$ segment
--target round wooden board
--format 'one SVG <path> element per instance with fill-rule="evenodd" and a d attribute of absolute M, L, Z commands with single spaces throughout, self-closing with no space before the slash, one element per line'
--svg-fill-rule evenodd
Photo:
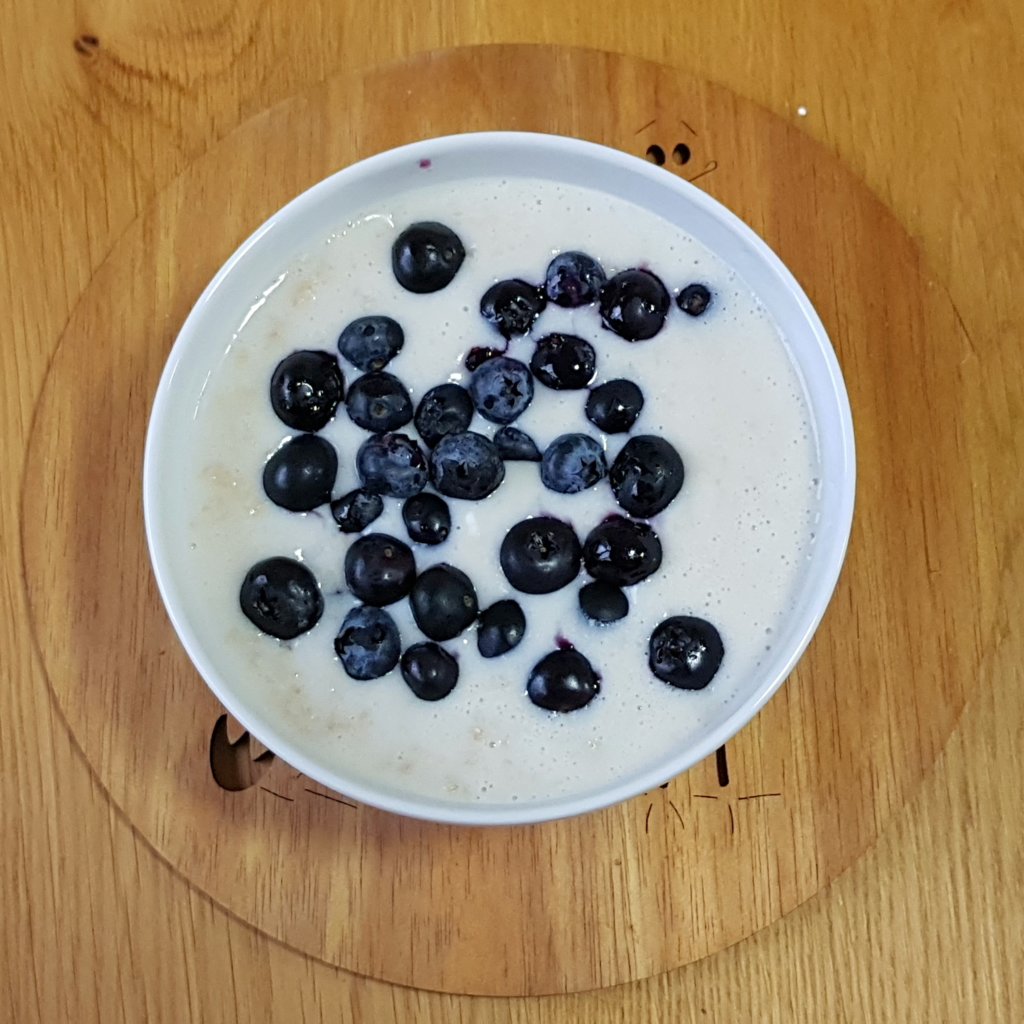
<path fill-rule="evenodd" d="M 959 367 L 969 344 L 945 291 L 929 279 L 912 242 L 889 213 L 836 159 L 790 124 L 723 89 L 665 67 L 596 52 L 489 46 L 427 55 L 358 77 L 339 77 L 250 119 L 194 164 L 119 241 L 84 293 L 57 351 L 36 411 L 22 495 L 24 568 L 37 642 L 58 706 L 104 788 L 142 836 L 195 887 L 234 915 L 310 956 L 388 981 L 461 993 L 546 993 L 612 985 L 672 968 L 736 942 L 796 907 L 849 866 L 918 783 L 953 728 L 978 659 L 974 564 L 975 533 L 965 443 L 953 407 L 974 397 Z M 360 156 L 431 134 L 495 128 L 564 132 L 642 154 L 655 145 L 667 154 L 666 172 L 683 174 L 723 201 L 765 237 L 801 280 L 831 333 L 849 384 L 859 444 L 858 507 L 847 565 L 826 620 L 795 675 L 727 750 L 659 791 L 585 818 L 520 829 L 477 830 L 424 824 L 354 805 L 310 782 L 278 760 L 262 758 L 218 724 L 222 712 L 176 643 L 148 567 L 141 515 L 140 472 L 147 413 L 165 357 L 189 308 L 218 266 L 261 220 L 308 185 Z"/>

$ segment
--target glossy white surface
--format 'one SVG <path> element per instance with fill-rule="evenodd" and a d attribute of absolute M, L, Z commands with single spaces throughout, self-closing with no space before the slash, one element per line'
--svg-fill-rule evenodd
<path fill-rule="evenodd" d="M 162 593 L 187 649 L 224 704 L 261 739 L 307 774 L 356 797 L 403 813 L 468 822 L 527 821 L 580 812 L 640 791 L 691 765 L 744 723 L 787 674 L 823 610 L 835 581 L 848 533 L 853 489 L 852 435 L 844 392 L 827 340 L 803 295 L 763 245 L 712 201 L 685 183 L 613 151 L 552 137 L 493 135 L 433 140 L 359 164 L 306 193 L 257 233 L 211 286 L 182 330 L 158 394 L 145 461 L 147 526 Z M 718 301 L 697 321 L 674 310 L 663 333 L 634 346 L 601 329 L 596 310 L 546 310 L 532 337 L 560 328 L 584 336 L 598 348 L 598 381 L 626 375 L 641 383 L 648 402 L 634 432 L 662 433 L 678 446 L 688 470 L 681 497 L 654 521 L 666 551 L 662 571 L 631 591 L 631 614 L 619 624 L 598 629 L 579 617 L 575 586 L 541 598 L 521 598 L 529 622 L 527 640 L 512 654 L 491 662 L 478 658 L 472 633 L 445 646 L 460 654 L 461 680 L 452 696 L 436 705 L 416 701 L 397 675 L 365 684 L 349 680 L 334 657 L 331 641 L 352 598 L 339 593 L 346 544 L 327 513 L 296 516 L 267 504 L 259 483 L 263 460 L 288 432 L 275 418 L 265 394 L 275 362 L 296 347 L 332 348 L 342 325 L 367 312 L 387 312 L 405 325 L 407 346 L 390 367 L 417 395 L 444 379 L 458 379 L 465 350 L 495 339 L 476 311 L 480 293 L 497 277 L 539 279 L 554 250 L 590 250 L 609 271 L 647 263 L 674 289 L 694 279 L 710 284 Z M 616 506 L 606 483 L 575 497 L 542 489 L 534 464 L 510 464 L 505 484 L 484 503 L 451 502 L 458 530 L 441 548 L 415 548 L 419 567 L 447 560 L 471 574 L 483 605 L 512 593 L 497 567 L 497 545 L 511 523 L 541 511 L 572 520 L 581 537 Z M 329 598 L 319 627 L 288 646 L 259 635 L 237 610 L 238 582 L 251 563 L 262 556 L 299 553 L 312 566 Z M 644 657 L 650 629 L 667 614 L 697 613 L 717 622 L 727 648 L 714 684 L 700 694 L 677 691 L 651 677 Z M 430 297 L 404 293 L 389 272 L 390 241 L 415 219 L 442 219 L 460 233 L 470 254 L 451 287 Z M 602 694 L 582 712 L 556 717 L 534 708 L 521 692 L 529 667 L 555 643 L 562 634 L 588 656 L 603 675 Z M 542 445 L 564 430 L 596 431 L 582 416 L 584 393 L 554 393 L 538 385 L 534 404 L 518 423 Z M 337 445 L 341 462 L 336 496 L 357 484 L 351 458 L 363 435 L 343 413 L 322 433 Z M 396 501 L 372 527 L 405 537 Z M 419 639 L 404 603 L 392 608 L 406 644 Z M 528 360 L 532 341 L 515 341 L 510 354 Z M 606 438 L 610 460 L 625 438 Z M 665 224 L 681 225 L 703 245 Z M 607 192 L 647 207 L 609 200 Z M 473 429 L 495 429 L 478 417 Z"/>

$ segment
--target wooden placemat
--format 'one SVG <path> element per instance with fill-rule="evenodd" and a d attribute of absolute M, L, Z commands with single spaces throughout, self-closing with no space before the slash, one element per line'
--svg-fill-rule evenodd
<path fill-rule="evenodd" d="M 37 643 L 56 705 L 113 803 L 166 861 L 225 910 L 312 957 L 392 982 L 462 993 L 545 993 L 611 985 L 669 969 L 732 944 L 783 915 L 836 877 L 870 844 L 928 769 L 957 720 L 979 655 L 975 611 L 962 598 L 977 591 L 974 527 L 964 439 L 949 396 L 964 394 L 958 368 L 969 344 L 945 291 L 930 279 L 912 242 L 884 207 L 833 156 L 789 124 L 722 88 L 655 64 L 589 51 L 503 46 L 441 52 L 327 83 L 250 119 L 191 166 L 121 238 L 82 296 L 56 352 L 36 411 L 22 499 L 24 568 Z M 653 793 L 583 819 L 518 829 L 475 830 L 424 824 L 357 806 L 239 741 L 176 641 L 156 593 L 144 545 L 140 491 L 142 446 L 151 397 L 176 331 L 209 277 L 257 223 L 308 185 L 361 156 L 431 134 L 498 128 L 568 133 L 648 156 L 720 198 L 765 237 L 802 282 L 833 337 L 851 392 L 859 450 L 858 508 L 847 566 L 825 622 L 797 671 L 761 714 L 715 758 Z"/>

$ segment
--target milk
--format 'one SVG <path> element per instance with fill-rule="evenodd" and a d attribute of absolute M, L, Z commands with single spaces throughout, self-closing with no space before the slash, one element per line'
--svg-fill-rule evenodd
<path fill-rule="evenodd" d="M 340 212 L 299 258 L 285 262 L 248 309 L 209 332 L 209 345 L 221 353 L 183 424 L 164 493 L 174 505 L 169 541 L 189 620 L 222 676 L 237 681 L 288 741 L 331 770 L 398 794 L 456 802 L 512 803 L 593 792 L 662 761 L 723 718 L 757 673 L 793 603 L 814 543 L 820 474 L 809 405 L 784 340 L 764 308 L 733 272 L 701 245 L 649 211 L 595 192 L 545 181 L 486 179 L 443 189 L 427 185 L 373 209 Z M 696 280 L 709 286 L 715 299 L 707 314 L 691 319 L 674 307 L 657 337 L 632 344 L 603 329 L 596 308 L 546 308 L 529 337 L 512 341 L 508 354 L 528 364 L 535 340 L 550 332 L 576 333 L 597 349 L 597 383 L 624 376 L 640 384 L 646 403 L 633 432 L 660 434 L 678 449 L 687 471 L 677 500 L 651 521 L 663 544 L 663 566 L 628 593 L 631 612 L 617 624 L 594 626 L 578 610 L 578 590 L 587 577 L 551 595 L 529 596 L 513 591 L 500 570 L 497 551 L 507 530 L 520 519 L 545 513 L 572 523 L 581 539 L 617 507 L 607 480 L 576 496 L 544 489 L 536 463 L 507 462 L 505 482 L 481 503 L 449 499 L 454 524 L 450 538 L 437 548 L 412 544 L 419 570 L 446 561 L 471 576 L 482 608 L 508 596 L 520 601 L 527 619 L 526 637 L 514 651 L 494 660 L 479 657 L 473 628 L 443 646 L 459 658 L 460 683 L 438 704 L 418 701 L 396 671 L 362 683 L 348 678 L 334 653 L 333 639 L 354 600 L 345 587 L 342 563 L 353 536 L 340 533 L 327 507 L 305 514 L 289 513 L 267 501 L 260 480 L 265 459 L 292 433 L 273 414 L 268 395 L 270 377 L 280 358 L 301 347 L 333 351 L 341 328 L 358 316 L 382 312 L 405 328 L 405 349 L 386 367 L 403 381 L 415 401 L 443 381 L 467 382 L 463 359 L 468 349 L 503 341 L 477 312 L 482 293 L 498 279 L 516 276 L 539 283 L 553 254 L 575 248 L 599 258 L 608 274 L 637 265 L 650 268 L 674 291 Z M 296 557 L 311 567 L 325 594 L 325 613 L 315 629 L 287 644 L 261 634 L 240 612 L 237 592 L 250 565 L 272 554 Z M 725 658 L 712 684 L 700 692 L 680 691 L 655 678 L 647 667 L 647 640 L 659 621 L 683 613 L 713 621 L 723 637 Z M 416 220 L 442 220 L 463 239 L 467 258 L 450 286 L 432 295 L 404 292 L 391 274 L 390 247 L 398 232 Z M 524 695 L 531 666 L 566 639 L 587 657 L 601 676 L 601 693 L 585 709 L 569 714 L 545 713 Z M 583 416 L 587 391 L 555 392 L 537 382 L 533 403 L 516 423 L 542 448 L 563 432 L 584 431 L 602 440 L 610 464 L 630 434 L 604 436 Z M 339 451 L 336 498 L 359 485 L 353 457 L 366 436 L 341 409 L 321 434 Z M 385 499 L 385 513 L 368 528 L 407 540 L 399 500 Z M 401 632 L 403 648 L 423 639 L 405 601 L 388 607 Z M 470 428 L 491 437 L 497 428 L 476 415 Z M 342 361 L 347 384 L 360 373 Z"/>

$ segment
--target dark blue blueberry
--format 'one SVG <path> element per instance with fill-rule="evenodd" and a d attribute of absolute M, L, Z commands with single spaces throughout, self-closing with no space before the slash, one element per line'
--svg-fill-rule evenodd
<path fill-rule="evenodd" d="M 609 434 L 625 432 L 631 429 L 643 408 L 644 400 L 642 391 L 634 382 L 624 379 L 615 379 L 595 387 L 590 393 L 586 403 L 585 412 L 588 419 L 604 432 Z"/>
<path fill-rule="evenodd" d="M 622 590 L 611 583 L 596 580 L 583 586 L 579 593 L 579 603 L 581 611 L 591 621 L 601 624 L 608 624 L 622 619 L 628 614 L 629 608 L 628 598 Z"/>
<path fill-rule="evenodd" d="M 555 650 L 542 658 L 531 671 L 527 685 L 527 694 L 534 704 L 548 711 L 569 712 L 577 710 L 588 704 L 600 691 L 599 677 L 588 660 L 574 648 Z"/>
<path fill-rule="evenodd" d="M 420 294 L 435 292 L 444 288 L 452 281 L 465 259 L 465 249 L 459 237 L 448 226 L 435 222 L 418 222 L 405 229 L 398 237 L 392 246 L 392 267 L 395 276 L 400 285 L 409 291 Z"/>
<path fill-rule="evenodd" d="M 411 539 L 416 542 L 428 545 L 438 545 L 448 538 L 451 530 L 451 514 L 446 502 L 438 495 L 427 492 L 423 492 L 406 499 L 402 509 L 403 520 Z"/>
<path fill-rule="evenodd" d="M 511 585 L 521 592 L 531 594 L 552 593 L 573 581 L 579 574 L 582 550 L 578 537 L 569 524 L 546 515 L 523 520 L 511 527 L 502 542 L 499 553 L 499 561 L 503 572 Z"/>
<path fill-rule="evenodd" d="M 323 438 L 313 434 L 300 434 L 285 441 L 267 460 L 263 473 L 263 485 L 265 492 L 272 502 L 291 511 L 303 512 L 311 510 L 329 501 L 337 472 L 337 455 L 332 445 Z"/>
<path fill-rule="evenodd" d="M 628 341 L 646 340 L 653 337 L 661 330 L 670 307 L 670 295 L 661 280 L 651 272 L 643 269 L 629 269 L 614 275 L 602 289 L 600 299 L 601 316 L 605 326 Z"/>
<path fill-rule="evenodd" d="M 684 478 L 683 462 L 675 448 L 662 438 L 651 435 L 636 435 L 627 442 L 613 462 L 609 475 L 610 482 L 618 504 L 631 515 L 643 518 L 649 518 L 666 508 L 680 491 Z"/>
<path fill-rule="evenodd" d="M 300 350 L 287 355 L 276 367 L 271 378 L 270 397 L 272 407 L 277 416 L 292 429 L 309 432 L 317 432 L 332 419 L 338 405 L 344 397 L 344 377 L 335 357 L 327 352 L 316 350 Z"/>
<path fill-rule="evenodd" d="M 477 633 L 477 644 L 479 652 L 484 658 L 492 658 L 502 655 L 515 648 L 522 640 L 526 630 L 526 619 L 520 604 L 511 598 L 496 602 L 480 614 Z"/>
<path fill-rule="evenodd" d="M 494 434 L 494 442 L 502 459 L 506 461 L 524 461 L 537 462 L 541 461 L 541 454 L 536 444 L 530 436 L 523 431 L 513 426 L 503 426 Z"/>
<path fill-rule="evenodd" d="M 476 408 L 485 419 L 500 425 L 508 424 L 517 418 L 526 410 L 533 398 L 534 386 L 529 368 L 523 362 L 504 356 L 497 356 L 482 363 L 472 374 L 469 385 L 469 390 Z"/>
<path fill-rule="evenodd" d="M 635 585 L 650 576 L 660 567 L 662 560 L 662 547 L 656 532 L 646 523 L 615 515 L 609 517 L 592 530 L 584 542 L 583 559 L 585 569 L 593 578 L 620 587 Z"/>
<path fill-rule="evenodd" d="M 396 430 L 410 422 L 413 417 L 413 406 L 408 391 L 397 377 L 385 371 L 373 371 L 358 378 L 350 384 L 346 406 L 350 420 L 364 429 L 377 433 L 382 433 Z"/>
<path fill-rule="evenodd" d="M 316 578 L 306 565 L 287 557 L 271 557 L 254 564 L 244 578 L 239 594 L 242 613 L 261 631 L 282 640 L 290 640 L 311 629 L 321 618 L 324 608 L 324 601 Z"/>
<path fill-rule="evenodd" d="M 461 433 L 447 435 L 440 440 L 431 454 L 430 463 L 431 478 L 435 487 L 440 493 L 449 497 L 470 500 L 481 500 L 493 492 L 501 483 L 505 475 L 505 468 L 497 448 L 491 440 L 475 432 L 466 431 Z"/>
<path fill-rule="evenodd" d="M 546 304 L 546 297 L 541 289 L 520 279 L 510 279 L 497 282 L 486 291 L 480 302 L 480 311 L 483 317 L 497 329 L 505 339 L 528 333 Z"/>
<path fill-rule="evenodd" d="M 686 616 L 674 616 L 665 620 L 654 629 L 649 642 L 649 667 L 656 677 L 678 688 L 696 690 L 705 688 L 717 673 L 724 656 L 724 647 L 719 632 L 711 623 L 698 617 Z"/>
<path fill-rule="evenodd" d="M 710 291 L 704 284 L 694 283 L 683 288 L 675 299 L 680 310 L 692 317 L 697 317 L 702 315 L 710 305 L 712 300 L 712 295 Z"/>
<path fill-rule="evenodd" d="M 550 301 L 562 307 L 573 308 L 589 304 L 596 301 L 606 280 L 605 272 L 598 261 L 584 253 L 576 251 L 569 251 L 558 254 L 547 267 L 545 286 L 547 296 Z"/>
<path fill-rule="evenodd" d="M 426 445 L 432 449 L 446 434 L 463 432 L 468 429 L 474 413 L 472 398 L 466 389 L 456 383 L 445 383 L 430 389 L 421 399 L 416 411 L 414 421 L 417 430 Z"/>
<path fill-rule="evenodd" d="M 548 446 L 543 455 L 540 469 L 542 481 L 547 488 L 560 493 L 573 494 L 593 486 L 607 475 L 608 469 L 604 451 L 600 443 L 588 435 L 577 433 L 570 433 L 559 436 Z"/>
<path fill-rule="evenodd" d="M 586 388 L 593 379 L 596 371 L 596 354 L 593 346 L 583 339 L 573 335 L 561 334 L 551 334 L 538 341 L 531 359 L 530 368 L 537 379 L 550 388 L 557 390 L 572 390 Z"/>
<path fill-rule="evenodd" d="M 393 670 L 398 663 L 401 651 L 401 641 L 399 631 L 390 614 L 377 607 L 355 607 L 348 613 L 334 642 L 335 651 L 346 673 L 352 678 L 358 680 L 368 680 L 381 677 Z"/>
<path fill-rule="evenodd" d="M 416 441 L 403 434 L 386 433 L 372 435 L 359 447 L 356 458 L 357 470 L 363 486 L 368 491 L 390 497 L 407 498 L 423 490 L 428 481 L 429 473 L 426 457 Z"/>
<path fill-rule="evenodd" d="M 343 329 L 338 341 L 338 348 L 341 355 L 364 373 L 383 369 L 401 350 L 404 344 L 404 333 L 402 327 L 392 318 L 382 315 L 369 315 L 354 320 Z"/>
<path fill-rule="evenodd" d="M 477 618 L 478 604 L 474 587 L 468 576 L 463 571 L 446 564 L 440 564 L 426 570 L 417 578 L 410 595 L 410 605 L 417 625 L 427 638 L 437 641 L 451 640 L 466 628 Z"/>
<path fill-rule="evenodd" d="M 414 694 L 422 700 L 429 701 L 441 700 L 450 694 L 458 682 L 459 674 L 458 662 L 452 655 L 433 642 L 422 642 L 413 645 L 402 654 L 400 665 L 403 678 Z"/>
<path fill-rule="evenodd" d="M 499 350 L 489 347 L 476 346 L 470 349 L 467 353 L 464 359 L 464 364 L 467 370 L 471 372 L 475 371 L 478 367 L 488 360 L 503 354 L 503 350 Z"/>
<path fill-rule="evenodd" d="M 380 607 L 399 601 L 410 593 L 416 576 L 415 560 L 412 551 L 403 541 L 386 534 L 374 533 L 360 537 L 353 542 L 346 553 L 344 567 L 346 583 L 350 591 L 365 604 Z"/>
<path fill-rule="evenodd" d="M 379 494 L 372 493 L 362 489 L 356 489 L 331 502 L 331 513 L 343 533 L 360 533 L 383 513 L 383 501 Z"/>

